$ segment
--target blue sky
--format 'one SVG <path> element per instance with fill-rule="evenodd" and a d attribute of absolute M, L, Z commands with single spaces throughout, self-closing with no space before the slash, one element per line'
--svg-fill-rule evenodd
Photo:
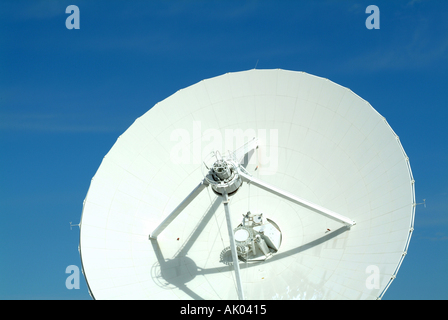
<path fill-rule="evenodd" d="M 81 216 L 82 204 L 92 178 L 105 155 L 119 136 L 140 116 L 155 104 L 180 89 L 204 79 L 235 71 L 278 68 L 301 71 L 324 77 L 351 89 L 381 113 L 399 136 L 409 158 L 416 184 L 417 202 L 426 199 L 426 209 L 421 205 L 416 209 L 415 228 L 408 253 L 396 278 L 383 299 L 448 299 L 448 110 L 448 2 L 443 0 L 371 1 L 133 1 L 17 1 L 1 0 L 0 9 L 0 299 L 90 299 L 85 282 L 81 277 L 80 290 L 65 288 L 67 265 L 81 266 L 78 250 L 79 228 L 70 229 L 69 222 L 78 223 Z M 372 3 L 380 8 L 380 29 L 367 30 L 365 9 Z M 80 8 L 80 29 L 67 30 L 65 8 L 73 4 Z"/>

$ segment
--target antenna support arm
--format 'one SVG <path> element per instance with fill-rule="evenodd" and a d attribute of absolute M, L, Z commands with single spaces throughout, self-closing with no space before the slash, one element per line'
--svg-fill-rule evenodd
<path fill-rule="evenodd" d="M 357 223 L 349 218 L 306 200 L 287 192 L 260 180 L 249 175 L 239 170 L 239 174 L 242 180 L 278 196 L 282 198 L 290 201 L 300 205 L 315 212 L 342 223 L 349 227 L 351 227 Z"/>
<path fill-rule="evenodd" d="M 230 242 L 230 246 L 233 262 L 235 273 L 236 280 L 237 284 L 238 298 L 240 300 L 244 300 L 244 296 L 243 292 L 239 266 L 237 251 L 234 236 L 234 231 L 232 227 L 230 215 L 229 202 L 228 196 L 226 191 L 224 189 L 223 196 L 223 201 L 225 212 L 228 231 Z"/>
<path fill-rule="evenodd" d="M 199 194 L 210 184 L 205 179 L 200 182 L 190 194 L 172 211 L 154 231 L 149 235 L 149 239 L 155 240 L 160 233 L 180 214 Z"/>

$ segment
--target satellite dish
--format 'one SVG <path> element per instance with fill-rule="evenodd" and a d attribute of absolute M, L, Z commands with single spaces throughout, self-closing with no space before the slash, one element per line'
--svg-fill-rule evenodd
<path fill-rule="evenodd" d="M 397 136 L 382 116 L 367 102 L 349 90 L 328 80 L 301 72 L 253 69 L 249 71 L 230 73 L 203 81 L 179 91 L 156 105 L 135 121 L 117 141 L 103 160 L 91 183 L 84 204 L 80 229 L 80 247 L 83 270 L 91 295 L 97 299 L 380 299 L 395 277 L 407 251 L 413 228 L 415 207 L 414 183 L 408 159 Z"/>

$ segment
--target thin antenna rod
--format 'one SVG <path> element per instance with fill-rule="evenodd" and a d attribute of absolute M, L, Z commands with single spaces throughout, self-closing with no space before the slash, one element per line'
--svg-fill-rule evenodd
<path fill-rule="evenodd" d="M 76 224 L 72 224 L 72 222 L 70 222 L 70 230 L 72 230 L 72 227 L 77 226 L 79 227 L 80 225 L 80 223 Z"/>
<path fill-rule="evenodd" d="M 426 198 L 425 200 L 424 198 L 422 203 L 415 203 L 414 207 L 415 206 L 423 204 L 426 209 Z"/>
<path fill-rule="evenodd" d="M 254 68 L 255 70 L 258 64 L 259 59 L 258 58 L 255 66 Z"/>

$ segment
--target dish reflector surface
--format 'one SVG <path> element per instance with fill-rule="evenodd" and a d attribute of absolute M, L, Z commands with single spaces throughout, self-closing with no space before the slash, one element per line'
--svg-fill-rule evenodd
<path fill-rule="evenodd" d="M 397 136 L 382 116 L 367 102 L 349 90 L 326 79 L 300 72 L 280 70 L 252 70 L 227 74 L 206 80 L 179 91 L 156 105 L 135 121 L 117 141 L 103 160 L 91 183 L 84 203 L 80 232 L 80 247 L 83 269 L 91 295 L 96 299 L 238 299 L 231 254 L 226 254 L 229 244 L 222 198 L 207 186 L 153 241 L 147 237 L 203 179 L 201 168 L 204 159 L 216 150 L 224 156 L 256 137 L 259 141 L 258 148 L 242 160 L 247 172 L 256 178 L 356 221 L 352 228 L 245 182 L 230 198 L 231 217 L 234 230 L 240 225 L 248 211 L 265 214 L 281 229 L 281 247 L 269 257 L 239 262 L 245 299 L 380 299 L 396 275 L 406 253 L 413 228 L 415 207 L 414 183 L 408 159 Z M 241 229 L 234 236 L 242 241 L 250 241 L 242 233 L 247 231 Z"/>

